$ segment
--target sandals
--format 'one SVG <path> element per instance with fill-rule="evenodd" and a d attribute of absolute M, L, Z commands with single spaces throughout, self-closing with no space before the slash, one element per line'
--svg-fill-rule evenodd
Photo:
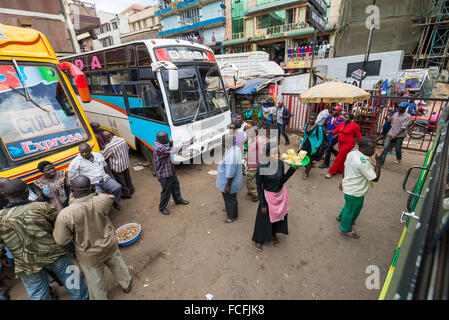
<path fill-rule="evenodd" d="M 334 175 L 332 175 L 328 173 L 328 174 L 325 175 L 326 180 L 327 179 L 331 179 Z"/>
<path fill-rule="evenodd" d="M 341 217 L 339 216 L 337 216 L 336 219 L 338 222 L 341 222 Z"/>
<path fill-rule="evenodd" d="M 353 231 L 349 232 L 342 232 L 340 229 L 339 234 L 341 235 L 355 239 L 361 238 L 360 237 L 360 236 L 357 232 Z"/>
<path fill-rule="evenodd" d="M 262 252 L 263 250 L 262 244 L 261 243 L 257 243 L 256 241 L 255 245 L 256 249 L 258 252 Z"/>
<path fill-rule="evenodd" d="M 273 235 L 272 238 L 273 244 L 275 247 L 279 247 L 280 243 L 279 244 L 279 240 L 276 235 Z"/>

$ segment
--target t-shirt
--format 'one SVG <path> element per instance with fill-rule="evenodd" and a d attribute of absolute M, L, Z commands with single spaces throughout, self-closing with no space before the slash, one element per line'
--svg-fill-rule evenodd
<path fill-rule="evenodd" d="M 342 182 L 343 192 L 346 194 L 356 197 L 362 197 L 366 195 L 372 185 L 372 180 L 376 179 L 377 177 L 373 167 L 370 162 L 368 157 L 359 151 L 357 150 L 353 150 L 348 154 L 345 162 L 344 177 Z"/>

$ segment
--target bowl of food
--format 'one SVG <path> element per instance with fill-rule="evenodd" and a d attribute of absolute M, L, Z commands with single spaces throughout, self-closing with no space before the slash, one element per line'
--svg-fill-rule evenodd
<path fill-rule="evenodd" d="M 139 224 L 135 223 L 129 223 L 120 227 L 116 230 L 116 234 L 119 242 L 119 246 L 128 246 L 132 244 L 137 241 L 141 233 L 141 227 Z"/>
<path fill-rule="evenodd" d="M 310 158 L 307 156 L 307 152 L 302 150 L 298 153 L 295 152 L 294 149 L 290 149 L 286 151 L 288 152 L 281 155 L 281 159 L 291 167 L 295 168 L 307 166 L 310 162 Z"/>

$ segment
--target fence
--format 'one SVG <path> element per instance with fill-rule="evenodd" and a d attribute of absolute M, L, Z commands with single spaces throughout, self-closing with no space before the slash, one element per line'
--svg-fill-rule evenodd
<path fill-rule="evenodd" d="M 354 120 L 360 127 L 362 136 L 373 138 L 379 136 L 387 119 L 395 109 L 395 104 L 405 101 L 416 103 L 418 110 L 428 109 L 420 116 L 416 115 L 412 116 L 412 123 L 408 130 L 408 135 L 404 142 L 403 148 L 413 149 L 427 152 L 434 138 L 436 127 L 436 122 L 443 109 L 448 103 L 449 99 L 426 98 L 416 97 L 410 98 L 391 96 L 381 96 L 379 90 L 371 90 L 371 96 L 369 100 L 359 102 L 352 104 L 343 104 L 343 113 L 351 112 L 355 115 Z M 311 104 L 300 102 L 300 94 L 282 94 L 282 100 L 292 113 L 287 130 L 290 131 L 299 131 L 303 129 L 311 113 L 318 113 L 329 106 L 327 103 L 319 103 Z"/>

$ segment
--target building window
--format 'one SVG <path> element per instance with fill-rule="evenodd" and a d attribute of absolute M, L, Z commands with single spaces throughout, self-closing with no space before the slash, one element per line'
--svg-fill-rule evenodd
<path fill-rule="evenodd" d="M 117 22 L 113 21 L 115 22 L 112 22 L 112 26 L 113 30 L 119 29 L 118 28 Z"/>
<path fill-rule="evenodd" d="M 241 33 L 244 31 L 243 24 L 244 0 L 233 0 L 231 5 L 232 19 L 232 32 L 233 34 L 237 33 Z"/>
<path fill-rule="evenodd" d="M 145 20 L 143 20 L 143 28 L 147 28 L 147 21 Z"/>
<path fill-rule="evenodd" d="M 138 30 L 139 29 L 139 25 L 138 22 L 135 22 L 134 25 L 134 30 Z"/>
<path fill-rule="evenodd" d="M 186 25 L 191 25 L 196 23 L 200 21 L 200 18 L 199 7 L 192 9 L 181 13 L 181 25 L 185 26 Z"/>
<path fill-rule="evenodd" d="M 136 56 L 135 47 L 131 46 L 129 46 L 128 48 L 127 46 L 128 56 L 128 63 L 129 67 L 136 67 Z"/>
<path fill-rule="evenodd" d="M 108 37 L 107 37 L 103 39 L 101 39 L 102 46 L 105 47 L 112 46 L 114 44 L 113 41 L 112 37 L 110 36 Z"/>
<path fill-rule="evenodd" d="M 268 13 L 258 17 L 257 20 L 257 27 L 258 29 L 262 29 L 276 26 L 285 24 L 285 10 L 280 10 L 280 11 Z"/>

